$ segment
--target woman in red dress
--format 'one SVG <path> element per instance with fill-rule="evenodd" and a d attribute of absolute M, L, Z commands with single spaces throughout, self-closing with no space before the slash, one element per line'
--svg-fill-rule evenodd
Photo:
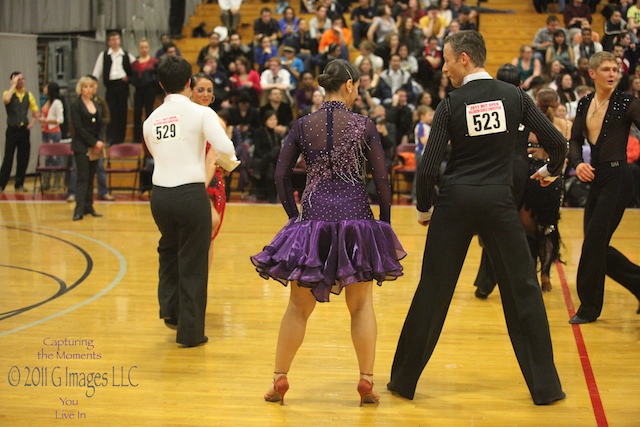
<path fill-rule="evenodd" d="M 207 190 L 210 199 L 212 210 L 212 242 L 218 234 L 224 215 L 226 200 L 224 181 L 221 168 L 214 165 L 215 169 L 215 173 L 212 180 L 208 183 Z M 204 73 L 198 73 L 192 77 L 192 84 L 191 82 L 192 93 L 191 100 L 199 105 L 210 106 L 214 99 L 214 86 L 210 76 Z M 209 250 L 209 266 L 211 265 L 212 257 L 212 243 Z M 227 125 L 221 119 L 221 124 L 225 130 Z M 211 145 L 207 142 L 207 152 L 211 149 Z"/>

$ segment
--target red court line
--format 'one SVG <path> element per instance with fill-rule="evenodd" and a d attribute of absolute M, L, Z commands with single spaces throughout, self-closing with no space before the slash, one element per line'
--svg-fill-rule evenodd
<path fill-rule="evenodd" d="M 590 363 L 584 339 L 581 332 L 580 325 L 574 324 L 572 328 L 589 393 L 594 413 L 598 427 L 607 427 L 608 423 L 593 371 Z M 575 309 L 561 262 L 556 261 L 557 272 L 561 283 L 566 306 L 570 318 L 575 315 Z"/>

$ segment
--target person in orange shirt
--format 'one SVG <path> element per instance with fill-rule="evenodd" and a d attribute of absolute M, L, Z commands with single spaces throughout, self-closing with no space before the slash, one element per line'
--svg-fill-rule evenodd
<path fill-rule="evenodd" d="M 324 32 L 319 43 L 319 52 L 323 54 L 332 43 L 340 44 L 342 53 L 341 58 L 349 61 L 349 51 L 348 46 L 351 42 L 352 34 L 351 30 L 345 28 L 342 18 L 336 18 L 332 23 L 332 28 Z"/>

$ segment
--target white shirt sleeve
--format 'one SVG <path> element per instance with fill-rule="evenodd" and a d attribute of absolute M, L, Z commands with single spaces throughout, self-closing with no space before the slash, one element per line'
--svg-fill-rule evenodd
<path fill-rule="evenodd" d="M 217 114 L 213 110 L 209 109 L 205 114 L 203 118 L 204 122 L 203 128 L 205 138 L 216 152 L 217 156 L 216 163 L 229 172 L 234 170 L 240 163 L 235 156 L 235 148 L 232 142 L 227 136 L 219 121 Z"/>
<path fill-rule="evenodd" d="M 102 76 L 102 72 L 104 67 L 104 52 L 101 52 L 98 56 L 93 70 L 92 75 L 98 79 L 99 81 Z"/>

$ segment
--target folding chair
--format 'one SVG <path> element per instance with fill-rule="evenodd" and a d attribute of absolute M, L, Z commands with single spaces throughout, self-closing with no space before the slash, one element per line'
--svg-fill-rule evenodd
<path fill-rule="evenodd" d="M 41 195 L 44 195 L 44 189 L 42 183 L 42 173 L 64 173 L 64 190 L 65 194 L 68 183 L 70 173 L 72 166 L 71 156 L 73 155 L 71 148 L 70 143 L 43 143 L 38 149 L 38 158 L 35 173 L 33 195 L 35 196 L 38 180 L 40 184 Z M 61 164 L 47 165 L 46 163 L 47 158 L 61 159 Z"/>
<path fill-rule="evenodd" d="M 399 201 L 401 194 L 401 189 L 403 182 L 408 183 L 409 185 L 409 194 L 413 186 L 413 181 L 416 171 L 415 150 L 416 144 L 402 144 L 396 147 L 396 161 L 397 165 L 392 167 L 392 187 L 394 195 L 396 195 Z"/>
<path fill-rule="evenodd" d="M 105 172 L 108 176 L 108 187 L 110 192 L 113 190 L 132 190 L 132 199 L 134 198 L 136 190 L 138 190 L 138 186 L 142 162 L 142 147 L 141 143 L 116 144 L 109 148 L 105 166 Z M 133 186 L 112 186 L 112 174 L 134 174 Z"/>

